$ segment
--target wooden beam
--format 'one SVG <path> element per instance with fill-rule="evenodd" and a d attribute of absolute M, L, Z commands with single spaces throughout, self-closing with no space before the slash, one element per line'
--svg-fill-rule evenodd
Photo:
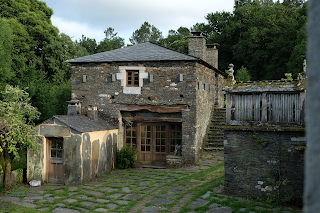
<path fill-rule="evenodd" d="M 143 122 L 182 122 L 182 118 L 177 118 L 161 117 L 141 117 L 138 116 L 134 117 L 123 117 L 124 120 L 132 122 L 138 121 L 141 122 L 145 121 Z"/>
<path fill-rule="evenodd" d="M 147 111 L 161 113 L 175 113 L 180 112 L 183 110 L 188 110 L 188 106 L 187 105 L 175 106 L 163 106 L 147 105 L 143 106 L 139 105 L 121 105 L 116 108 L 120 111 L 130 111 L 128 112 L 136 111 Z"/>

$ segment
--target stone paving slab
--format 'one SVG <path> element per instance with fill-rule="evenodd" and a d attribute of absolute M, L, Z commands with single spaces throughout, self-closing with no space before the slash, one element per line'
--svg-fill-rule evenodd
<path fill-rule="evenodd" d="M 170 200 L 163 198 L 156 198 L 152 200 L 151 203 L 154 204 L 166 204 L 170 203 Z"/>
<path fill-rule="evenodd" d="M 98 208 L 93 211 L 100 212 L 105 212 L 109 209 L 100 208 Z"/>
<path fill-rule="evenodd" d="M 122 190 L 122 192 L 128 193 L 132 191 L 131 190 L 129 187 L 123 187 Z"/>
<path fill-rule="evenodd" d="M 115 201 L 120 204 L 122 204 L 126 205 L 130 202 L 129 201 L 119 200 Z"/>
<path fill-rule="evenodd" d="M 167 210 L 167 208 L 158 206 L 147 206 L 149 207 L 145 207 L 142 211 L 143 212 L 156 212 L 160 211 Z"/>
<path fill-rule="evenodd" d="M 104 191 L 111 192 L 116 191 L 119 189 L 108 187 L 103 187 L 99 188 L 100 191 Z"/>
<path fill-rule="evenodd" d="M 55 209 L 51 212 L 54 213 L 81 213 L 79 211 L 71 209 L 63 208 L 61 208 L 60 207 Z"/>
<path fill-rule="evenodd" d="M 92 202 L 84 201 L 82 202 L 80 202 L 80 204 L 88 207 L 92 207 L 98 205 L 98 204 Z"/>
<path fill-rule="evenodd" d="M 13 203 L 20 206 L 32 208 L 36 208 L 38 206 L 32 203 L 26 202 L 18 202 L 14 201 L 16 202 L 11 202 Z"/>
<path fill-rule="evenodd" d="M 16 197 L 0 197 L 0 200 L 8 202 L 19 202 L 20 200 L 20 198 Z"/>
<path fill-rule="evenodd" d="M 207 213 L 232 213 L 232 208 L 228 207 L 217 207 L 215 208 L 209 209 L 209 210 L 205 212 Z"/>
<path fill-rule="evenodd" d="M 177 196 L 178 195 L 170 194 L 163 194 L 160 196 L 167 198 L 171 198 L 175 199 Z"/>
<path fill-rule="evenodd" d="M 98 202 L 106 203 L 110 201 L 111 200 L 101 199 L 99 198 L 95 200 Z"/>
<path fill-rule="evenodd" d="M 107 196 L 107 197 L 112 198 L 118 198 L 124 195 L 125 194 L 119 193 L 115 193 L 115 194 Z"/>
<path fill-rule="evenodd" d="M 209 197 L 210 197 L 210 196 L 212 192 L 211 191 L 207 191 L 204 195 L 201 196 L 201 198 L 205 199 Z"/>
<path fill-rule="evenodd" d="M 72 203 L 78 201 L 75 199 L 70 198 L 65 200 L 65 201 L 69 203 Z"/>
<path fill-rule="evenodd" d="M 83 189 L 81 190 L 84 191 L 86 193 L 97 196 L 101 196 L 104 195 L 103 193 L 91 190 L 87 190 Z"/>
<path fill-rule="evenodd" d="M 133 194 L 128 194 L 123 197 L 123 199 L 136 199 L 142 196 L 141 194 L 131 193 Z"/>
<path fill-rule="evenodd" d="M 189 204 L 188 206 L 191 208 L 199 208 L 197 207 L 203 206 L 209 203 L 209 201 L 198 198 L 199 199 L 197 199 Z"/>
<path fill-rule="evenodd" d="M 106 205 L 110 208 L 117 208 L 118 206 L 119 205 L 112 203 L 110 203 Z"/>

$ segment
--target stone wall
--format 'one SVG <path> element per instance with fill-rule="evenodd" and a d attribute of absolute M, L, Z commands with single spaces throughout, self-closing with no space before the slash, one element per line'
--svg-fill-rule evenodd
<path fill-rule="evenodd" d="M 21 177 L 23 176 L 18 176 L 18 172 L 16 169 L 15 171 L 11 171 L 10 178 L 11 185 L 15 185 L 21 183 L 22 183 L 23 178 Z M 4 181 L 4 174 L 0 174 L 0 183 L 2 184 Z"/>
<path fill-rule="evenodd" d="M 302 197 L 304 177 L 304 151 L 306 144 L 306 140 L 304 136 L 304 128 L 297 129 L 283 128 L 264 129 L 263 131 L 257 129 L 240 129 L 243 127 L 233 127 L 233 130 L 226 130 L 224 133 L 225 180 L 224 188 L 226 193 L 230 194 L 243 196 L 252 195 L 256 196 L 265 195 L 276 193 L 277 190 L 272 182 L 280 172 L 280 177 L 289 180 L 281 185 L 281 188 L 287 196 L 292 194 L 295 197 Z"/>
<path fill-rule="evenodd" d="M 99 113 L 99 117 L 115 125 L 120 122 L 119 128 L 118 145 L 121 145 L 123 140 L 123 129 L 121 115 L 117 109 L 118 105 L 142 105 L 171 106 L 188 105 L 188 110 L 182 112 L 182 155 L 189 161 L 194 162 L 203 140 L 214 102 L 215 90 L 218 86 L 215 80 L 218 75 L 223 80 L 223 76 L 217 74 L 211 69 L 194 61 L 162 61 L 160 62 L 138 62 L 100 63 L 91 63 L 77 64 L 72 67 L 73 72 L 72 77 L 72 98 L 82 101 L 82 114 L 86 113 L 88 105 L 97 105 Z M 151 83 L 147 78 L 143 79 L 143 84 L 140 94 L 126 94 L 120 80 L 116 80 L 112 81 L 112 75 L 117 75 L 121 66 L 135 67 L 139 68 L 143 67 L 145 72 L 150 76 L 154 77 Z M 183 75 L 183 79 L 181 82 L 178 77 L 179 73 Z M 87 78 L 86 82 L 82 81 L 84 74 Z M 201 89 L 199 89 L 199 82 L 201 82 Z M 195 117 L 200 116 L 198 120 Z"/>

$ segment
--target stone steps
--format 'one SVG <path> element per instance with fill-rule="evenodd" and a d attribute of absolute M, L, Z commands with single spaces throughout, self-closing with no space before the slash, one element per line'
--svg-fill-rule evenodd
<path fill-rule="evenodd" d="M 223 127 L 225 124 L 225 108 L 215 108 L 213 114 L 211 118 L 211 124 L 210 122 L 208 133 L 206 139 L 206 144 L 204 150 L 209 151 L 221 151 L 225 148 L 222 147 L 224 146 L 223 143 L 224 138 Z"/>

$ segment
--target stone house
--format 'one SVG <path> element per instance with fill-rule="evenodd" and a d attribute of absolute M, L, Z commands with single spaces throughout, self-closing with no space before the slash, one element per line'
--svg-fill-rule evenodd
<path fill-rule="evenodd" d="M 206 41 L 202 33 L 196 32 L 189 37 L 189 54 L 181 53 L 150 42 L 69 60 L 72 66 L 72 99 L 81 101 L 81 113 L 85 114 L 89 105 L 97 106 L 99 117 L 112 124 L 117 125 L 119 130 L 118 141 L 118 147 L 126 146 L 136 148 L 138 152 L 138 156 L 141 164 L 168 165 L 175 163 L 195 162 L 200 153 L 210 120 L 214 105 L 223 106 L 222 88 L 226 74 L 216 68 L 218 64 L 218 53 L 217 44 L 206 46 Z"/>
<path fill-rule="evenodd" d="M 114 155 L 113 151 L 116 146 L 118 130 L 111 125 L 103 121 L 97 119 L 97 113 L 95 109 L 91 107 L 88 112 L 88 116 L 74 114 L 72 108 L 79 107 L 79 103 L 72 103 L 75 105 L 69 105 L 69 115 L 62 115 L 56 116 L 36 126 L 35 130 L 36 136 L 39 146 L 39 152 L 33 152 L 28 149 L 27 160 L 27 180 L 41 180 L 41 182 L 58 183 L 63 183 L 66 185 L 77 185 L 90 180 L 94 179 L 108 171 L 112 171 Z"/>

